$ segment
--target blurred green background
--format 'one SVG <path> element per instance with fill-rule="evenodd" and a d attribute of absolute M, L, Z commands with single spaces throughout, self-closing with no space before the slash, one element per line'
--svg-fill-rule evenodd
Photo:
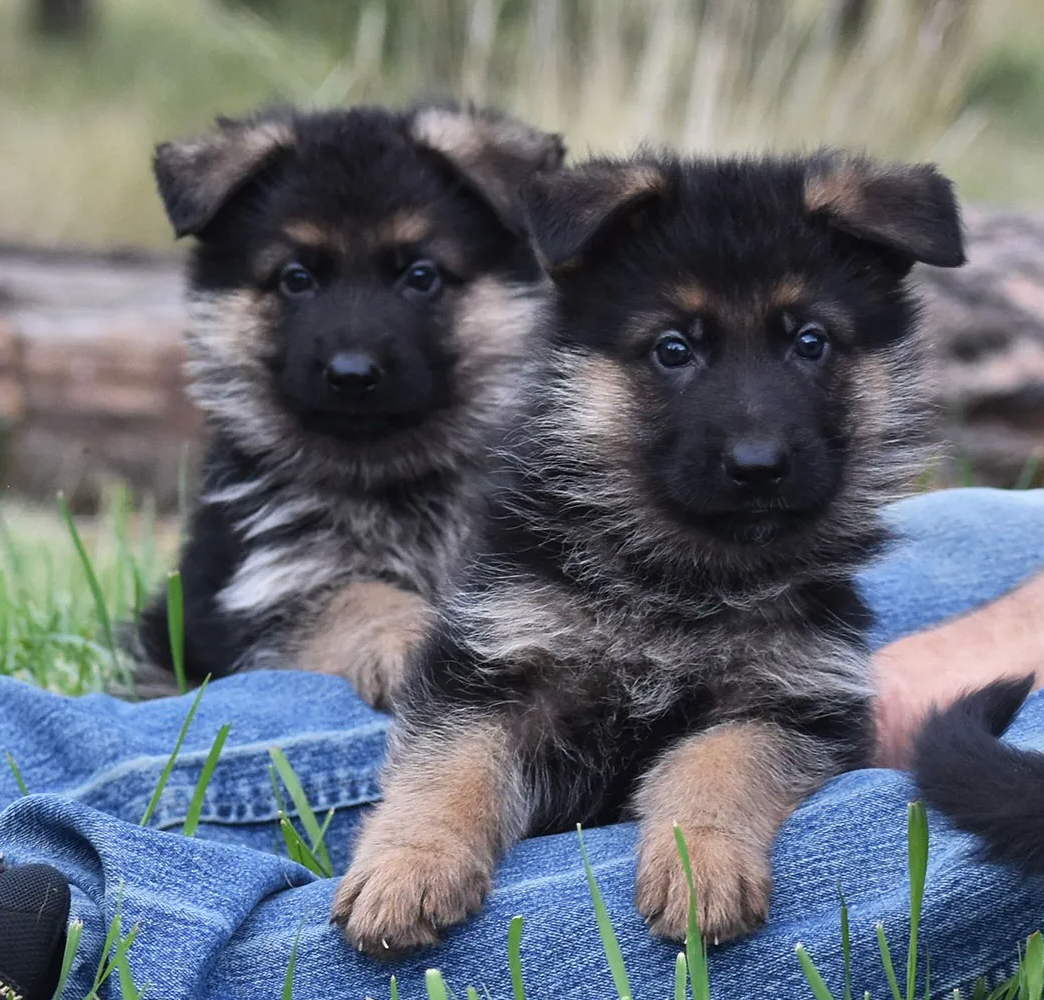
<path fill-rule="evenodd" d="M 575 155 L 592 148 L 622 150 L 646 139 L 703 151 L 759 148 L 794 149 L 826 142 L 861 147 L 878 154 L 935 160 L 956 179 L 964 198 L 1003 204 L 1044 203 L 1044 2 L 1038 0 L 208 0 L 0 0 L 0 240 L 46 245 L 60 243 L 170 245 L 168 230 L 154 195 L 148 165 L 153 142 L 204 131 L 215 114 L 246 112 L 260 103 L 287 100 L 315 106 L 371 101 L 403 102 L 422 95 L 451 95 L 495 103 L 565 134 Z"/>

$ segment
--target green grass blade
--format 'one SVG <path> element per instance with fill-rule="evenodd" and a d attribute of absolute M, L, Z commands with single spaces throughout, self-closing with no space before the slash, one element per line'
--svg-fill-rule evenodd
<path fill-rule="evenodd" d="M 840 903 L 842 948 L 844 971 L 844 1000 L 852 1000 L 851 983 L 851 946 L 849 916 L 846 900 L 839 882 L 838 893 Z"/>
<path fill-rule="evenodd" d="M 279 812 L 285 814 L 290 813 L 288 809 L 280 788 L 277 774 L 274 767 L 270 764 L 268 768 L 269 776 L 277 806 Z"/>
<path fill-rule="evenodd" d="M 282 993 L 282 1000 L 293 1000 L 293 983 L 300 941 L 303 928 L 303 921 L 297 931 L 291 951 L 285 976 Z"/>
<path fill-rule="evenodd" d="M 130 492 L 125 484 L 105 491 L 104 505 L 107 515 L 104 520 L 108 534 L 116 545 L 116 564 L 110 580 L 109 599 L 116 616 L 123 614 L 127 604 L 125 586 L 129 575 L 128 569 L 132 560 L 130 554 L 128 540 L 128 530 L 130 514 Z"/>
<path fill-rule="evenodd" d="M 1016 974 L 1001 983 L 991 991 L 987 991 L 984 979 L 980 977 L 976 982 L 975 991 L 972 1000 L 1004 1000 L 1015 995 L 1018 991 L 1020 979 L 1020 973 L 1016 971 Z"/>
<path fill-rule="evenodd" d="M 139 825 L 145 826 L 153 814 L 158 804 L 164 788 L 169 778 L 193 718 L 210 679 L 209 674 L 202 684 L 188 712 L 181 728 L 174 748 L 161 774 L 160 779 Z"/>
<path fill-rule="evenodd" d="M 178 690 L 184 695 L 188 690 L 184 661 L 184 605 L 182 580 L 179 570 L 174 570 L 167 575 L 167 600 L 168 632 L 174 672 Z"/>
<path fill-rule="evenodd" d="M 336 811 L 335 807 L 331 807 L 326 816 L 320 828 L 320 841 L 324 841 L 325 837 Z"/>
<path fill-rule="evenodd" d="M 1021 469 L 1014 485 L 1012 489 L 1019 490 L 1026 490 L 1031 488 L 1036 480 L 1041 467 L 1042 457 L 1041 452 L 1035 452 L 1027 458 Z"/>
<path fill-rule="evenodd" d="M 1044 937 L 1038 930 L 1027 939 L 1025 955 L 1022 962 L 1023 978 L 1027 1000 L 1040 1000 L 1044 994 Z"/>
<path fill-rule="evenodd" d="M 449 1000 L 449 997 L 445 982 L 440 972 L 436 969 L 428 969 L 425 974 L 425 984 L 429 1000 Z"/>
<path fill-rule="evenodd" d="M 110 923 L 96 971 L 95 978 L 92 988 L 92 992 L 96 992 L 104 980 L 109 956 L 121 934 L 122 916 L 122 902 L 123 886 L 122 882 L 118 885 L 114 916 Z"/>
<path fill-rule="evenodd" d="M 121 995 L 124 1000 L 140 1000 L 143 993 L 136 988 L 127 957 L 127 952 L 138 934 L 138 929 L 136 925 L 124 940 L 120 942 L 114 960 L 114 964 L 120 984 Z"/>
<path fill-rule="evenodd" d="M 126 966 L 126 974 L 130 981 L 130 991 L 123 994 L 131 1000 L 139 993 L 131 980 L 126 958 L 127 953 L 134 942 L 140 929 L 140 925 L 134 925 L 126 936 L 117 940 L 115 953 L 103 973 L 101 982 L 104 983 L 115 972 L 122 977 L 123 971 Z"/>
<path fill-rule="evenodd" d="M 58 506 L 77 553 L 79 560 L 84 571 L 109 652 L 110 652 L 114 666 L 120 662 L 112 624 L 104 594 L 93 566 L 84 546 L 63 493 L 58 492 Z"/>
<path fill-rule="evenodd" d="M 83 929 L 83 921 L 75 918 L 70 924 L 68 928 L 60 975 L 57 987 L 53 995 L 56 999 L 61 997 L 70 973 L 78 951 Z"/>
<path fill-rule="evenodd" d="M 15 543 L 13 537 L 5 519 L 0 517 L 0 547 L 3 551 L 4 561 L 10 571 L 10 578 L 14 589 L 21 603 L 25 603 L 27 596 L 25 581 L 30 578 L 26 571 L 21 550 Z"/>
<path fill-rule="evenodd" d="M 684 952 L 679 952 L 676 959 L 675 968 L 674 993 L 674 1000 L 686 1000 L 687 961 Z"/>
<path fill-rule="evenodd" d="M 918 935 L 926 878 L 929 843 L 927 812 L 921 802 L 913 802 L 908 805 L 908 861 L 910 892 L 910 923 L 907 962 L 906 1000 L 914 1000 L 916 993 Z"/>
<path fill-rule="evenodd" d="M 707 958 L 707 945 L 703 938 L 699 924 L 697 903 L 690 857 L 684 835 L 676 823 L 673 828 L 676 845 L 687 882 L 689 893 L 689 905 L 686 944 L 687 961 L 694 1000 L 710 1000 L 709 972 Z"/>
<path fill-rule="evenodd" d="M 182 832 L 184 836 L 190 837 L 194 836 L 199 824 L 204 799 L 207 788 L 215 770 L 224 745 L 231 728 L 231 724 L 224 724 L 219 730 L 205 762 L 193 794 Z"/>
<path fill-rule="evenodd" d="M 135 563 L 132 567 L 133 603 L 131 610 L 131 620 L 137 623 L 140 617 L 141 612 L 148 598 L 148 592 L 139 566 Z"/>
<path fill-rule="evenodd" d="M 17 785 L 22 796 L 28 796 L 29 792 L 18 767 L 11 753 L 7 752 L 5 755 L 9 766 L 14 776 Z"/>
<path fill-rule="evenodd" d="M 390 976 L 390 1000 L 399 1000 L 398 984 L 395 975 Z"/>
<path fill-rule="evenodd" d="M 286 815 L 282 814 L 280 818 L 280 827 L 288 852 L 290 859 L 307 868 L 315 874 L 325 877 L 317 860 L 312 853 L 308 845 L 301 836 Z"/>
<path fill-rule="evenodd" d="M 618 996 L 622 1000 L 632 1000 L 632 993 L 619 945 L 610 918 L 594 876 L 584 842 L 581 826 L 577 823 L 577 831 L 583 863 L 594 908 L 601 942 L 611 971 Z"/>
<path fill-rule="evenodd" d="M 803 945 L 799 943 L 795 948 L 804 976 L 817 1000 L 833 1000 L 833 997 L 809 955 Z"/>
<path fill-rule="evenodd" d="M 519 914 L 511 919 L 508 935 L 508 957 L 514 1000 L 525 1000 L 525 992 L 522 974 L 521 955 L 521 943 L 523 931 L 523 918 Z"/>
<path fill-rule="evenodd" d="M 957 485 L 963 487 L 972 487 L 976 485 L 977 477 L 974 462 L 966 448 L 960 448 L 957 453 L 956 458 L 956 473 Z"/>
<path fill-rule="evenodd" d="M 300 846 L 303 842 L 285 814 L 280 813 L 278 821 L 282 837 L 290 860 L 300 864 L 304 863 Z"/>
<path fill-rule="evenodd" d="M 333 867 L 327 848 L 323 842 L 324 834 L 312 809 L 302 786 L 287 758 L 279 748 L 270 748 L 269 753 L 272 761 L 295 807 L 311 843 L 312 852 L 325 871 L 325 877 L 333 877 Z"/>
<path fill-rule="evenodd" d="M 325 836 L 334 817 L 336 810 L 332 807 L 328 812 L 320 829 L 320 836 L 316 845 L 314 845 L 314 851 L 319 851 L 325 844 Z"/>
<path fill-rule="evenodd" d="M 875 929 L 882 963 L 889 985 L 894 1000 L 902 1000 L 900 991 L 890 951 L 882 922 L 878 922 Z"/>
<path fill-rule="evenodd" d="M 466 987 L 466 996 L 467 1000 L 481 1000 L 477 990 L 472 986 Z"/>

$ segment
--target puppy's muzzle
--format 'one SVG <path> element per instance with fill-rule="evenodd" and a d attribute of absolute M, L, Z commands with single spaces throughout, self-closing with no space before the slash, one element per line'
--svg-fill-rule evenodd
<path fill-rule="evenodd" d="M 348 397 L 365 395 L 374 389 L 383 379 L 384 371 L 374 358 L 363 352 L 346 352 L 342 351 L 335 354 L 329 361 L 324 370 L 324 378 L 329 387 L 337 393 Z"/>
<path fill-rule="evenodd" d="M 722 459 L 725 473 L 736 485 L 745 488 L 764 489 L 776 486 L 786 477 L 790 466 L 790 460 L 786 447 L 778 440 L 771 438 L 742 438 L 732 442 L 725 450 Z"/>

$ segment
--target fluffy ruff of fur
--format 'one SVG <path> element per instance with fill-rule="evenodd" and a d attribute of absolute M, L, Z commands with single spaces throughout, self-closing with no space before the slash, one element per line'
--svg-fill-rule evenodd
<path fill-rule="evenodd" d="M 385 777 L 385 801 L 367 822 L 332 911 L 353 944 L 380 957 L 423 945 L 479 907 L 499 854 L 521 836 L 635 816 L 641 826 L 636 902 L 655 933 L 675 939 L 685 934 L 688 893 L 672 837 L 676 821 L 689 841 L 704 934 L 719 941 L 749 932 L 767 917 L 772 837 L 791 809 L 830 777 L 865 762 L 872 743 L 865 609 L 854 590 L 853 574 L 883 543 L 879 509 L 898 495 L 919 463 L 925 409 L 915 311 L 904 280 L 915 259 L 956 265 L 963 259 L 958 213 L 949 185 L 928 167 L 896 168 L 825 153 L 814 159 L 704 162 L 646 155 L 625 162 L 600 160 L 533 182 L 524 195 L 534 242 L 554 285 L 554 316 L 528 370 L 527 411 L 502 456 L 507 471 L 478 552 L 457 590 L 443 602 L 434 635 L 418 659 L 402 698 Z"/>
<path fill-rule="evenodd" d="M 513 411 L 518 369 L 545 299 L 545 282 L 521 229 L 517 189 L 530 174 L 556 168 L 563 157 L 559 139 L 493 113 L 426 105 L 403 113 L 368 107 L 311 114 L 277 110 L 245 121 L 224 121 L 203 141 L 159 146 L 155 165 L 161 193 L 176 232 L 198 238 L 189 267 L 191 388 L 211 431 L 200 496 L 180 559 L 185 597 L 186 671 L 194 681 L 242 669 L 296 667 L 343 674 L 373 703 L 387 704 L 404 668 L 408 638 L 424 634 L 433 601 L 465 553 L 486 492 L 488 453 Z M 167 693 L 172 683 L 165 600 L 161 593 L 143 616 L 137 637 L 139 694 Z"/>
<path fill-rule="evenodd" d="M 913 773 L 926 803 L 946 815 L 960 829 L 977 835 L 981 840 L 985 858 L 1014 866 L 1027 875 L 1044 874 L 1044 754 L 1020 749 L 1003 743 L 1000 738 L 1032 688 L 1033 677 L 998 681 L 964 696 L 948 708 L 931 712 L 915 742 Z"/>

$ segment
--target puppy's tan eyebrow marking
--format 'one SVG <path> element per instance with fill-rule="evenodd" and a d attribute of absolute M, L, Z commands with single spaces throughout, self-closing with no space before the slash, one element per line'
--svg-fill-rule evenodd
<path fill-rule="evenodd" d="M 342 235 L 334 230 L 325 228 L 313 222 L 302 220 L 297 220 L 287 224 L 284 228 L 284 233 L 289 240 L 298 245 L 316 249 L 343 249 L 345 242 Z"/>
<path fill-rule="evenodd" d="M 807 284 L 803 279 L 795 275 L 791 275 L 780 280 L 768 293 L 768 309 L 792 307 L 808 299 L 809 291 Z"/>
<path fill-rule="evenodd" d="M 277 242 L 268 245 L 258 251 L 251 260 L 252 273 L 257 281 L 264 282 L 272 279 L 276 271 L 294 259 L 294 248 L 288 244 Z"/>
<path fill-rule="evenodd" d="M 429 236 L 433 228 L 432 220 L 423 212 L 416 210 L 402 210 L 380 223 L 368 234 L 375 246 L 392 246 L 420 242 Z"/>
<path fill-rule="evenodd" d="M 677 286 L 674 290 L 671 299 L 679 308 L 687 312 L 697 314 L 705 312 L 711 308 L 712 300 L 706 289 L 695 283 L 688 283 Z"/>
<path fill-rule="evenodd" d="M 365 254 L 421 242 L 431 234 L 433 227 L 432 221 L 423 212 L 415 210 L 402 210 L 371 225 L 347 232 L 309 220 L 302 219 L 289 222 L 283 228 L 284 236 L 295 245 L 313 249 L 344 253 Z"/>
<path fill-rule="evenodd" d="M 815 301 L 814 310 L 815 315 L 827 324 L 832 332 L 839 335 L 842 339 L 854 337 L 855 333 L 853 318 L 840 304 L 835 301 L 827 299 Z"/>
<path fill-rule="evenodd" d="M 442 237 L 427 241 L 425 249 L 430 251 L 434 259 L 445 267 L 451 272 L 459 276 L 464 275 L 467 269 L 467 259 L 464 249 L 454 240 L 447 237 Z"/>

